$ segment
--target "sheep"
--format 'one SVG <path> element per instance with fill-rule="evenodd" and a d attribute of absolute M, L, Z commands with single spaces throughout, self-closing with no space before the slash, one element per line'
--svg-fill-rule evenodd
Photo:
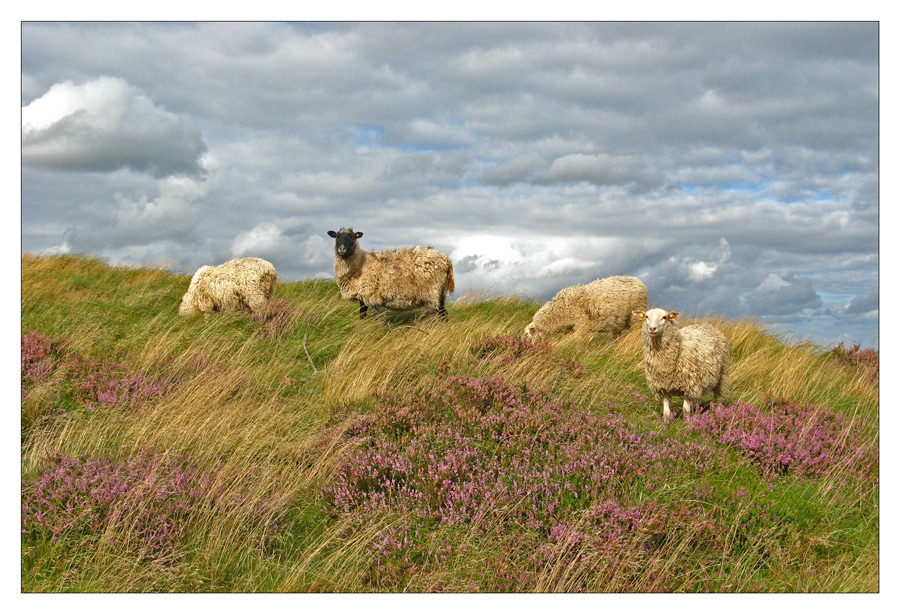
<path fill-rule="evenodd" d="M 535 314 L 532 321 L 525 329 L 525 337 L 529 339 L 540 339 L 551 333 L 575 329 L 580 332 L 606 332 L 617 334 L 627 330 L 633 322 L 632 311 L 647 309 L 647 288 L 638 278 L 627 276 L 614 276 L 596 280 L 587 284 L 568 287 L 559 291 L 553 299 L 543 305 Z"/>
<path fill-rule="evenodd" d="M 437 315 L 443 320 L 449 319 L 445 304 L 446 295 L 453 292 L 455 288 L 452 264 L 447 255 L 430 247 L 414 246 L 381 251 L 367 251 L 360 248 L 357 240 L 364 234 L 345 227 L 337 231 L 328 231 L 327 235 L 335 239 L 334 275 L 343 299 L 359 301 L 361 318 L 365 318 L 370 305 L 378 316 L 382 308 L 403 311 L 425 306 L 429 316 Z"/>
<path fill-rule="evenodd" d="M 260 313 L 265 307 L 274 292 L 277 278 L 275 267 L 269 262 L 259 258 L 251 257 L 240 259 L 234 259 L 218 266 L 202 266 L 192 277 L 189 288 L 180 301 L 179 314 L 188 315 L 216 311 L 248 311 L 252 313 Z"/>
<path fill-rule="evenodd" d="M 684 416 L 689 417 L 693 405 L 698 407 L 703 394 L 712 391 L 715 403 L 727 389 L 729 344 L 724 334 L 707 323 L 698 323 L 679 328 L 675 321 L 679 313 L 656 308 L 645 312 L 635 311 L 633 315 L 642 320 L 643 363 L 647 381 L 652 393 L 663 401 L 663 418 L 671 419 L 669 400 L 675 394 L 683 395 Z"/>

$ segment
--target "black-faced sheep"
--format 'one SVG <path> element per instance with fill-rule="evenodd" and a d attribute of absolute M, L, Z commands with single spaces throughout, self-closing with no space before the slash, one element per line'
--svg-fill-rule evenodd
<path fill-rule="evenodd" d="M 415 246 L 375 252 L 361 249 L 357 241 L 364 234 L 345 227 L 338 231 L 328 231 L 328 235 L 335 239 L 334 275 L 343 299 L 359 301 L 360 317 L 365 318 L 369 305 L 378 313 L 383 308 L 403 311 L 425 306 L 430 316 L 436 314 L 445 320 L 448 316 L 445 304 L 446 295 L 455 289 L 452 264 L 447 255 L 430 247 Z"/>
<path fill-rule="evenodd" d="M 275 267 L 268 261 L 258 258 L 234 259 L 218 266 L 202 266 L 193 276 L 188 289 L 181 299 L 178 314 L 187 315 L 217 311 L 240 311 L 258 313 L 263 310 L 273 294 L 277 278 Z"/>
<path fill-rule="evenodd" d="M 634 315 L 642 320 L 642 337 L 644 368 L 648 384 L 652 392 L 663 401 L 663 417 L 668 420 L 671 416 L 669 402 L 672 395 L 684 395 L 684 415 L 689 417 L 692 405 L 698 406 L 703 395 L 711 391 L 716 403 L 726 390 L 727 384 L 729 353 L 729 344 L 724 334 L 709 324 L 699 323 L 679 328 L 675 321 L 679 314 L 655 308 L 645 312 L 635 310 Z"/>
<path fill-rule="evenodd" d="M 587 284 L 568 287 L 559 291 L 553 299 L 543 305 L 535 314 L 532 321 L 525 329 L 526 338 L 540 339 L 551 333 L 573 330 L 595 333 L 605 332 L 617 334 L 627 330 L 631 325 L 633 311 L 647 309 L 647 291 L 645 285 L 638 278 L 627 276 L 615 276 L 596 280 Z"/>

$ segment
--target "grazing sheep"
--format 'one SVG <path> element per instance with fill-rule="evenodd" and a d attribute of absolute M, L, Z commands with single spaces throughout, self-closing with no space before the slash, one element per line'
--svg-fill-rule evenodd
<path fill-rule="evenodd" d="M 679 314 L 655 308 L 645 312 L 635 310 L 634 315 L 643 320 L 642 329 L 644 368 L 648 384 L 652 392 L 663 401 L 663 417 L 669 419 L 671 415 L 669 403 L 672 396 L 676 394 L 684 395 L 684 415 L 689 417 L 692 405 L 699 406 L 702 395 L 712 390 L 716 403 L 727 387 L 729 345 L 725 336 L 717 329 L 705 322 L 679 328 L 675 321 Z"/>
<path fill-rule="evenodd" d="M 568 287 L 559 291 L 553 299 L 543 305 L 535 314 L 532 321 L 525 329 L 525 337 L 540 339 L 551 333 L 575 329 L 579 331 L 596 333 L 605 332 L 616 334 L 628 329 L 632 323 L 632 311 L 647 309 L 647 291 L 645 286 L 638 278 L 627 276 L 614 276 L 596 280 L 587 284 Z"/>
<path fill-rule="evenodd" d="M 335 239 L 334 275 L 343 299 L 360 301 L 360 318 L 365 318 L 369 306 L 373 306 L 377 315 L 382 308 L 404 311 L 426 306 L 429 315 L 437 314 L 444 319 L 448 318 L 445 302 L 445 295 L 455 290 L 452 263 L 447 255 L 430 247 L 415 246 L 375 252 L 366 251 L 360 248 L 357 240 L 364 234 L 345 227 L 338 231 L 328 231 L 328 235 Z"/>
<path fill-rule="evenodd" d="M 194 315 L 200 313 L 216 311 L 247 311 L 258 314 L 266 305 L 274 292 L 277 276 L 275 268 L 271 263 L 259 258 L 251 258 L 235 259 L 218 266 L 202 266 L 193 276 L 188 289 L 181 299 L 179 310 L 180 315 Z"/>

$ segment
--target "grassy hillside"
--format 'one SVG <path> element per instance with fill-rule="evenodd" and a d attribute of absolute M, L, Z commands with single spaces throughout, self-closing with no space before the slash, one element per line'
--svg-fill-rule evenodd
<path fill-rule="evenodd" d="M 340 299 L 333 281 L 279 282 L 270 311 L 262 316 L 219 314 L 180 319 L 176 306 L 190 279 L 147 268 L 114 268 L 80 256 L 22 257 L 22 589 L 27 592 L 78 591 L 878 591 L 878 354 L 868 350 L 786 345 L 751 321 L 712 320 L 732 342 L 732 388 L 724 403 L 690 419 L 663 423 L 660 403 L 650 397 L 641 369 L 639 330 L 612 339 L 557 338 L 549 345 L 526 343 L 520 334 L 539 305 L 513 298 L 462 297 L 449 307 L 450 323 L 415 320 L 416 314 L 390 314 L 386 321 L 358 320 L 356 306 Z"/>

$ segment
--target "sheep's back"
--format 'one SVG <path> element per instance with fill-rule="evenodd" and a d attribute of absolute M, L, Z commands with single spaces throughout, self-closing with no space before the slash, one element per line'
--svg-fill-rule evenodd
<path fill-rule="evenodd" d="M 217 276 L 222 279 L 230 279 L 235 281 L 252 280 L 263 280 L 267 281 L 276 276 L 275 268 L 271 263 L 260 258 L 252 257 L 240 258 L 231 260 L 216 267 L 209 267 L 208 274 Z"/>
<path fill-rule="evenodd" d="M 584 286 L 578 285 L 561 289 L 552 299 L 540 307 L 533 317 L 535 328 L 543 332 L 552 333 L 562 329 L 569 328 L 586 319 L 587 315 L 585 292 Z"/>
<path fill-rule="evenodd" d="M 645 285 L 638 278 L 627 276 L 614 276 L 600 279 L 585 285 L 582 294 L 585 308 L 591 321 L 595 322 L 595 328 L 601 331 L 617 333 L 622 331 L 629 327 L 632 321 L 632 312 L 636 310 L 647 310 L 647 293 Z"/>
<path fill-rule="evenodd" d="M 684 366 L 682 370 L 690 375 L 690 380 L 694 388 L 702 388 L 707 390 L 719 383 L 720 377 L 726 372 L 729 353 L 729 348 L 727 339 L 724 334 L 714 327 L 705 323 L 698 323 L 682 327 L 682 347 L 680 361 Z"/>
<path fill-rule="evenodd" d="M 251 257 L 234 259 L 217 266 L 202 266 L 194 275 L 184 300 L 189 305 L 193 303 L 207 305 L 198 309 L 202 311 L 214 308 L 223 311 L 243 311 L 251 309 L 250 303 L 268 300 L 273 294 L 277 279 L 277 274 L 273 265 L 267 261 L 259 258 Z"/>
<path fill-rule="evenodd" d="M 361 277 L 353 282 L 358 290 L 358 297 L 368 303 L 376 304 L 393 309 L 405 310 L 437 302 L 445 289 L 452 267 L 452 263 L 447 255 L 433 248 L 420 246 L 411 246 L 375 252 L 366 252 L 364 266 Z"/>
<path fill-rule="evenodd" d="M 681 328 L 682 336 L 682 354 L 686 351 L 692 356 L 698 359 L 717 358 L 728 352 L 728 344 L 727 339 L 723 333 L 708 323 L 696 323 Z"/>

